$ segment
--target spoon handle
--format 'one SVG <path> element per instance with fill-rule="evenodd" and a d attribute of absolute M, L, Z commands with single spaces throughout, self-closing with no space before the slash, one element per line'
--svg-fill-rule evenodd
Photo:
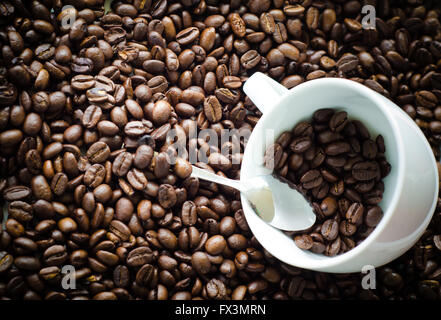
<path fill-rule="evenodd" d="M 206 170 L 201 169 L 195 166 L 192 166 L 192 176 L 195 177 L 205 180 L 224 185 L 231 187 L 240 191 L 241 192 L 245 192 L 247 191 L 243 184 L 236 180 L 231 179 L 222 177 L 216 174 L 210 172 Z"/>

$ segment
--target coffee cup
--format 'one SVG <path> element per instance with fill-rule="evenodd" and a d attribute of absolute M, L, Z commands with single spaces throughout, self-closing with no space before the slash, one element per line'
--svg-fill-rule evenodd
<path fill-rule="evenodd" d="M 265 150 L 283 131 L 290 130 L 300 121 L 309 120 L 315 111 L 322 108 L 333 108 L 347 112 L 350 119 L 357 119 L 363 122 L 372 136 L 383 135 L 386 148 L 385 157 L 391 165 L 391 170 L 388 176 L 384 178 L 384 191 L 383 198 L 379 205 L 384 213 L 383 218 L 368 237 L 351 250 L 333 257 L 317 254 L 298 248 L 291 237 L 271 226 L 258 216 L 242 195 L 242 201 L 244 213 L 250 228 L 257 239 L 266 250 L 281 261 L 293 266 L 317 271 L 338 273 L 359 272 L 366 266 L 378 267 L 391 261 L 403 254 L 416 243 L 427 227 L 431 219 L 437 203 L 439 183 L 436 162 L 431 147 L 419 127 L 393 102 L 374 91 L 354 81 L 337 78 L 324 78 L 305 82 L 289 90 L 264 74 L 256 72 L 244 83 L 244 91 L 263 114 L 254 129 L 248 141 L 243 158 L 240 178 L 245 181 L 256 176 L 271 173 L 264 165 L 263 161 Z"/>

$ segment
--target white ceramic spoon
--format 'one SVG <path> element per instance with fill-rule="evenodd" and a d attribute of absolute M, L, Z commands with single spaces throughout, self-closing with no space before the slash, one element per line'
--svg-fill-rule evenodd
<path fill-rule="evenodd" d="M 238 190 L 243 193 L 255 209 L 256 213 L 266 222 L 276 228 L 288 231 L 295 231 L 307 229 L 315 223 L 316 217 L 311 206 L 301 193 L 275 178 L 271 175 L 264 175 L 256 177 L 244 182 L 225 178 L 205 170 L 192 166 L 192 176 L 201 179 L 228 186 Z"/>

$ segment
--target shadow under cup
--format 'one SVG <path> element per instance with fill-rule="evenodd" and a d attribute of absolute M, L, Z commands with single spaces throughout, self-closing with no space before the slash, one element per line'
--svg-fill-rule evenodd
<path fill-rule="evenodd" d="M 272 110 L 268 110 L 261 118 L 253 131 L 253 134 L 246 147 L 251 149 L 246 151 L 241 171 L 241 178 L 271 173 L 263 165 L 263 157 L 266 149 L 282 132 L 293 129 L 295 125 L 301 121 L 310 121 L 314 112 L 319 109 L 326 108 L 331 108 L 337 111 L 347 111 L 349 120 L 360 120 L 366 127 L 374 140 L 380 133 L 384 138 L 386 151 L 385 155 L 387 160 L 391 165 L 391 170 L 388 176 L 383 179 L 385 187 L 382 200 L 379 205 L 383 210 L 384 216 L 373 232 L 366 239 L 353 249 L 345 253 L 332 257 L 327 256 L 300 249 L 296 246 L 292 238 L 287 236 L 281 231 L 272 227 L 259 218 L 246 201 L 242 201 L 245 210 L 247 206 L 247 218 L 253 232 L 263 233 L 272 240 L 266 241 L 264 247 L 279 259 L 289 264 L 295 265 L 292 259 L 299 259 L 306 258 L 311 269 L 321 269 L 320 262 L 332 260 L 336 264 L 346 261 L 363 250 L 370 238 L 375 237 L 386 223 L 397 204 L 399 194 L 403 184 L 404 159 L 398 155 L 403 154 L 403 142 L 398 136 L 398 127 L 393 118 L 387 118 L 388 111 L 383 97 L 369 89 L 353 81 L 342 79 L 319 79 L 304 83 L 286 93 Z M 258 239 L 264 235 L 255 234 Z M 292 252 L 291 258 L 287 252 Z M 251 154 L 253 159 L 247 158 Z"/>

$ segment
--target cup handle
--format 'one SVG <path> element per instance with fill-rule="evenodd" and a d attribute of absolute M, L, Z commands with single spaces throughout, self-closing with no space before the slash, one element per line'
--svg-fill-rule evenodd
<path fill-rule="evenodd" d="M 245 83 L 243 89 L 244 91 L 262 113 L 268 112 L 270 110 L 277 104 L 282 96 L 289 90 L 271 78 L 267 76 L 260 72 L 255 72 Z"/>

